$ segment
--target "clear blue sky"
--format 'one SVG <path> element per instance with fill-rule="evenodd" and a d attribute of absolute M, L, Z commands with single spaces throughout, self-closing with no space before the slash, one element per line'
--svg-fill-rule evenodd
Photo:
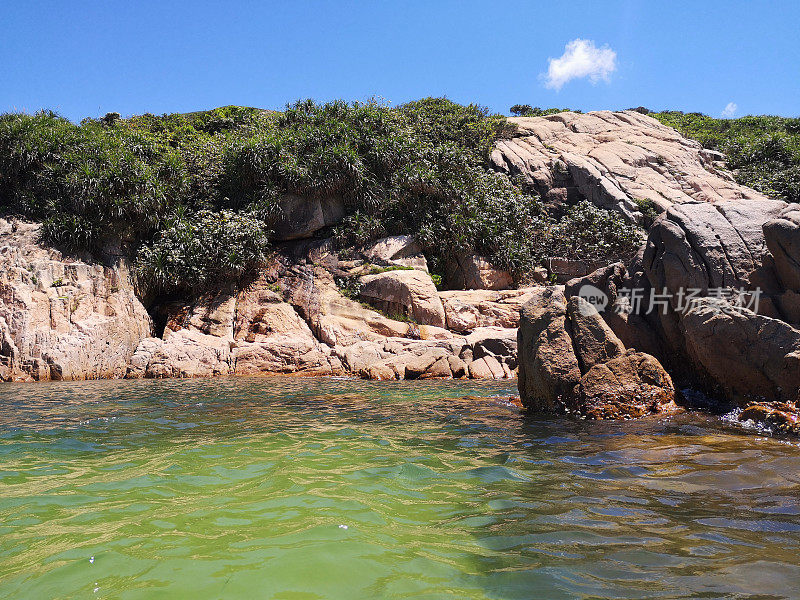
<path fill-rule="evenodd" d="M 299 98 L 363 100 L 375 94 L 396 104 L 419 97 L 444 95 L 458 102 L 477 102 L 503 113 L 514 103 L 578 108 L 584 110 L 639 106 L 699 111 L 719 117 L 727 105 L 730 115 L 761 114 L 800 115 L 800 1 L 767 2 L 745 1 L 572 2 L 412 1 L 311 2 L 295 0 L 252 2 L 103 1 L 39 2 L 1 0 L 0 15 L 0 111 L 51 108 L 74 120 L 115 111 L 123 115 L 191 111 L 231 104 L 276 108 Z M 571 54 L 555 65 L 561 74 L 548 80 L 549 59 L 563 57 L 567 42 L 583 39 L 591 54 Z"/>

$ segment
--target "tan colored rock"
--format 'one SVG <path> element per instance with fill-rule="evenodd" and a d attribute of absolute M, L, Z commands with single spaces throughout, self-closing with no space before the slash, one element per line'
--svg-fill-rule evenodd
<path fill-rule="evenodd" d="M 371 264 L 383 266 L 400 266 L 411 267 L 428 273 L 428 266 L 421 247 L 416 241 L 414 237 L 409 235 L 401 235 L 382 238 L 361 249 L 359 253 L 364 259 Z"/>
<path fill-rule="evenodd" d="M 391 314 L 401 314 L 413 318 L 417 324 L 443 328 L 445 324 L 445 313 L 436 288 L 428 274 L 415 270 L 394 270 L 372 275 L 367 275 L 360 278 L 362 286 L 360 293 L 361 297 L 381 309 Z"/>
<path fill-rule="evenodd" d="M 597 111 L 583 114 L 567 112 L 540 117 L 521 117 L 508 119 L 519 128 L 515 138 L 498 141 L 490 159 L 496 168 L 513 176 L 520 176 L 548 200 L 562 202 L 568 199 L 587 198 L 598 206 L 619 211 L 632 221 L 640 219 L 634 199 L 650 199 L 663 211 L 673 204 L 691 201 L 712 202 L 722 200 L 763 200 L 763 196 L 753 190 L 736 184 L 731 175 L 714 164 L 716 159 L 697 142 L 685 138 L 676 131 L 652 118 L 633 111 Z"/>
<path fill-rule="evenodd" d="M 532 295 L 534 288 L 521 288 L 514 290 L 493 291 L 489 290 L 456 290 L 439 292 L 445 312 L 447 328 L 458 333 L 468 333 L 479 327 L 494 327 L 517 328 L 519 323 L 519 312 L 521 307 Z"/>
<path fill-rule="evenodd" d="M 442 356 L 436 360 L 433 364 L 429 366 L 426 371 L 419 377 L 423 379 L 433 379 L 452 378 L 453 376 L 448 359 L 453 357 Z"/>
<path fill-rule="evenodd" d="M 510 273 L 494 266 L 487 258 L 475 255 L 457 256 L 447 265 L 447 280 L 450 286 L 457 289 L 478 290 L 501 290 L 513 287 L 514 281 Z"/>
<path fill-rule="evenodd" d="M 467 364 L 459 357 L 454 355 L 447 356 L 448 363 L 451 373 L 454 378 L 461 378 L 467 376 L 468 372 L 467 368 Z"/>
<path fill-rule="evenodd" d="M 125 264 L 118 261 L 114 268 L 69 257 L 38 243 L 40 224 L 0 219 L 0 365 L 4 379 L 56 379 L 75 380 L 120 377 L 126 373 L 128 363 L 140 341 L 150 335 L 151 321 L 146 311 L 134 294 Z"/>
<path fill-rule="evenodd" d="M 474 379 L 504 379 L 507 375 L 501 364 L 495 357 L 487 355 L 479 358 L 469 364 L 469 369 L 470 377 Z"/>
<path fill-rule="evenodd" d="M 145 376 L 149 378 L 185 378 L 218 376 L 232 373 L 232 357 L 230 340 L 188 329 L 182 329 L 171 333 L 153 353 L 145 371 Z"/>
<path fill-rule="evenodd" d="M 484 357 L 491 357 L 500 364 L 507 364 L 512 371 L 517 366 L 517 330 L 494 327 L 483 327 L 477 329 L 465 338 L 467 346 L 471 348 L 473 361 Z"/>

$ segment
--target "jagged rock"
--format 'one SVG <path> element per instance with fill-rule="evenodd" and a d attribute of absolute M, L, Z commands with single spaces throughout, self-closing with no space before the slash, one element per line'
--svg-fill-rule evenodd
<path fill-rule="evenodd" d="M 632 221 L 640 219 L 634 199 L 650 199 L 663 211 L 673 204 L 695 200 L 706 202 L 735 199 L 760 200 L 764 197 L 754 191 L 736 184 L 730 174 L 714 165 L 714 158 L 696 142 L 685 138 L 676 131 L 652 118 L 633 111 L 599 111 L 582 114 L 567 112 L 540 117 L 521 117 L 508 119 L 519 129 L 515 137 L 499 141 L 490 158 L 496 168 L 511 175 L 520 176 L 547 200 L 558 203 L 585 197 L 598 206 L 619 211 Z"/>
<path fill-rule="evenodd" d="M 459 333 L 468 333 L 479 327 L 490 327 L 517 328 L 519 321 L 519 312 L 522 305 L 530 298 L 534 288 L 522 288 L 514 290 L 493 291 L 489 290 L 460 290 L 439 292 L 444 307 L 447 329 Z"/>
<path fill-rule="evenodd" d="M 160 338 L 145 338 L 140 342 L 130 360 L 125 377 L 128 378 L 144 378 L 147 374 L 147 367 L 151 362 L 155 353 L 160 349 L 164 341 Z"/>
<path fill-rule="evenodd" d="M 582 372 L 586 372 L 596 365 L 605 363 L 617 358 L 625 353 L 625 347 L 591 304 L 577 296 L 571 296 L 568 301 L 567 311 L 570 319 L 572 341 Z"/>
<path fill-rule="evenodd" d="M 578 297 L 571 297 L 568 302 L 561 288 L 548 288 L 535 296 L 523 307 L 519 331 L 519 389 L 523 404 L 537 411 L 569 410 L 590 418 L 625 418 L 674 409 L 675 392 L 671 379 L 657 360 L 652 356 L 632 350 L 627 351 L 592 305 Z"/>
<path fill-rule="evenodd" d="M 428 266 L 421 247 L 414 237 L 409 235 L 402 235 L 383 238 L 361 249 L 359 253 L 368 263 L 384 266 L 398 265 L 418 269 L 428 273 Z"/>
<path fill-rule="evenodd" d="M 763 402 L 750 404 L 739 414 L 739 421 L 752 421 L 770 429 L 775 433 L 785 434 L 800 435 L 800 411 L 795 403 L 770 402 Z"/>
<path fill-rule="evenodd" d="M 481 327 L 466 337 L 466 343 L 472 350 L 473 361 L 486 357 L 490 357 L 500 364 L 503 374 L 499 378 L 506 376 L 501 364 L 507 364 L 511 372 L 517 367 L 517 330 L 495 327 Z"/>
<path fill-rule="evenodd" d="M 203 333 L 194 329 L 182 329 L 177 331 L 170 331 L 159 347 L 153 352 L 145 371 L 145 376 L 149 378 L 184 378 L 226 375 L 231 373 L 231 340 Z"/>
<path fill-rule="evenodd" d="M 509 272 L 497 268 L 485 258 L 477 255 L 457 256 L 446 266 L 446 277 L 450 286 L 457 289 L 478 290 L 501 290 L 513 287 L 513 278 Z"/>
<path fill-rule="evenodd" d="M 336 285 L 332 274 L 324 268 L 308 266 L 296 266 L 284 275 L 281 281 L 287 294 L 286 299 L 293 306 L 309 325 L 316 338 L 330 346 L 343 348 L 361 341 L 373 341 L 383 343 L 386 338 L 409 337 L 428 339 L 447 339 L 453 336 L 446 329 L 397 321 L 383 316 L 342 295 Z"/>
<path fill-rule="evenodd" d="M 0 219 L 0 375 L 5 380 L 54 379 L 76 380 L 124 376 L 128 363 L 140 341 L 151 335 L 151 319 L 134 294 L 125 264 L 119 261 L 113 268 L 92 261 L 66 257 L 56 250 L 45 247 L 39 243 L 40 224 Z"/>
<path fill-rule="evenodd" d="M 361 277 L 361 285 L 360 296 L 377 307 L 391 314 L 398 314 L 410 317 L 418 324 L 443 328 L 445 324 L 445 312 L 435 286 L 428 274 L 415 270 L 395 270 Z"/>
<path fill-rule="evenodd" d="M 325 227 L 339 224 L 345 215 L 345 209 L 343 201 L 337 198 L 309 198 L 293 195 L 285 195 L 279 202 L 282 215 L 274 227 L 274 239 L 278 241 L 293 240 L 310 237 L 315 233 Z"/>

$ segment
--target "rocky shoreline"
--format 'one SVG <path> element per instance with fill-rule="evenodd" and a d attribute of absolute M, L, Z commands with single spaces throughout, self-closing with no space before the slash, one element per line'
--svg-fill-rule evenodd
<path fill-rule="evenodd" d="M 515 289 L 511 277 L 479 256 L 464 256 L 450 266 L 449 281 L 458 281 L 462 290 L 437 291 L 421 251 L 411 236 L 387 237 L 365 247 L 339 251 L 319 233 L 342 216 L 341 209 L 296 198 L 287 204 L 275 255 L 255 280 L 186 301 L 163 302 L 149 313 L 135 292 L 124 256 L 69 256 L 39 243 L 40 225 L 11 218 L 0 220 L 0 380 L 11 381 L 272 374 L 349 375 L 379 380 L 441 378 L 512 379 L 518 376 L 521 402 L 531 410 L 564 411 L 588 418 L 628 418 L 674 411 L 683 387 L 693 387 L 743 410 L 742 418 L 757 420 L 783 432 L 800 432 L 797 401 L 800 388 L 800 206 L 770 199 L 735 183 L 713 154 L 643 114 L 601 112 L 582 115 L 567 113 L 516 120 L 518 136 L 499 142 L 491 158 L 496 168 L 523 178 L 552 203 L 584 198 L 638 221 L 635 199 L 647 198 L 662 211 L 632 262 L 607 265 L 588 274 L 584 264 L 537 272 L 530 284 Z M 598 305 L 581 290 L 599 291 L 607 304 Z"/>

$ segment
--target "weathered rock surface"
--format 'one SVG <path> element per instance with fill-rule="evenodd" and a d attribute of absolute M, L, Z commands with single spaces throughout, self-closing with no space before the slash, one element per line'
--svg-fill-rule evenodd
<path fill-rule="evenodd" d="M 317 341 L 307 324 L 287 302 L 262 278 L 244 289 L 233 292 L 222 292 L 213 297 L 200 298 L 195 304 L 178 310 L 168 322 L 162 339 L 148 338 L 141 343 L 132 360 L 127 377 L 196 377 L 232 374 L 241 375 L 256 375 L 285 373 L 330 374 L 342 372 L 341 361 L 332 354 L 331 348 Z"/>
<path fill-rule="evenodd" d="M 444 291 L 439 293 L 444 308 L 447 328 L 453 332 L 462 333 L 468 333 L 480 327 L 500 327 L 517 329 L 519 321 L 519 312 L 522 305 L 529 300 L 535 289 L 530 287 L 513 290 L 492 291 L 488 290 L 466 290 Z"/>
<path fill-rule="evenodd" d="M 445 327 L 445 313 L 435 285 L 428 274 L 417 270 L 394 270 L 360 277 L 361 287 L 360 296 L 385 312 L 409 317 L 420 325 L 428 325 L 441 328 Z"/>
<path fill-rule="evenodd" d="M 362 258 L 372 264 L 383 266 L 398 266 L 411 267 L 428 273 L 428 265 L 421 247 L 412 235 L 401 235 L 382 238 L 361 249 L 359 253 Z"/>
<path fill-rule="evenodd" d="M 561 288 L 545 288 L 524 305 L 519 330 L 519 389 L 523 404 L 532 410 L 574 412 L 588 418 L 628 418 L 674 410 L 675 391 L 671 379 L 656 358 L 647 354 L 626 349 L 592 305 L 576 295 L 567 300 Z"/>
<path fill-rule="evenodd" d="M 110 267 L 65 257 L 58 251 L 45 247 L 38 242 L 40 225 L 12 220 L 0 219 L 0 380 L 58 379 L 75 380 L 123 376 L 139 342 L 151 334 L 151 320 L 134 293 L 124 265 Z"/>
<path fill-rule="evenodd" d="M 457 289 L 478 290 L 499 290 L 512 288 L 514 283 L 513 278 L 509 272 L 497 268 L 484 257 L 473 255 L 456 257 L 447 265 L 446 277 L 450 286 Z"/>
<path fill-rule="evenodd" d="M 343 201 L 337 198 L 309 198 L 293 195 L 286 195 L 278 203 L 283 214 L 274 227 L 274 239 L 278 241 L 294 240 L 309 237 L 325 227 L 339 224 L 345 215 L 345 209 Z"/>
<path fill-rule="evenodd" d="M 752 190 L 736 184 L 730 174 L 715 165 L 716 156 L 702 148 L 699 143 L 685 138 L 672 128 L 660 124 L 657 120 L 634 111 L 599 111 L 583 114 L 567 112 L 540 117 L 521 117 L 509 119 L 519 127 L 517 137 L 498 142 L 491 158 L 495 167 L 511 175 L 521 176 L 533 188 L 555 203 L 585 198 L 602 207 L 617 210 L 633 221 L 639 219 L 634 199 L 650 199 L 663 211 L 673 204 L 696 200 L 706 202 L 735 199 L 760 200 L 764 197 Z"/>
<path fill-rule="evenodd" d="M 739 421 L 751 421 L 768 428 L 774 433 L 800 436 L 800 410 L 796 403 L 778 402 L 750 403 L 739 415 Z"/>

